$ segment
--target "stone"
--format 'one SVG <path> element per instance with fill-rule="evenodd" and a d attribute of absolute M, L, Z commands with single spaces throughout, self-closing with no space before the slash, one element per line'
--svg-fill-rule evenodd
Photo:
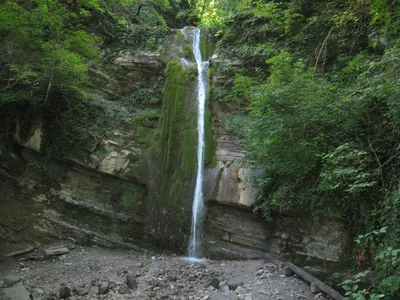
<path fill-rule="evenodd" d="M 263 269 L 259 269 L 256 273 L 256 274 L 254 275 L 259 276 L 263 275 L 264 271 Z"/>
<path fill-rule="evenodd" d="M 108 293 L 110 286 L 108 282 L 104 281 L 104 283 L 103 281 L 99 287 L 98 292 L 98 294 L 103 295 L 107 293 Z"/>
<path fill-rule="evenodd" d="M 322 300 L 326 300 L 326 298 L 325 298 L 323 293 L 321 292 L 322 293 L 317 293 L 319 294 L 315 295 L 315 299 Z"/>
<path fill-rule="evenodd" d="M 220 282 L 218 278 L 213 278 L 208 286 L 212 286 L 216 289 L 218 289 L 220 285 Z"/>
<path fill-rule="evenodd" d="M 313 284 L 312 282 L 310 286 L 310 290 L 313 294 L 317 294 L 321 292 L 321 291 L 317 284 L 313 282 Z"/>
<path fill-rule="evenodd" d="M 52 292 L 48 293 L 44 292 L 45 291 L 39 288 L 34 288 L 31 292 L 31 300 L 55 300 L 59 299 L 58 295 L 57 294 Z M 71 296 L 69 299 L 72 300 Z"/>
<path fill-rule="evenodd" d="M 70 288 L 64 285 L 62 285 L 59 290 L 59 295 L 61 299 L 66 299 L 71 296 L 71 292 Z"/>
<path fill-rule="evenodd" d="M 203 300 L 209 300 L 210 298 L 210 296 L 208 295 L 205 296 L 200 299 Z"/>
<path fill-rule="evenodd" d="M 76 294 L 79 296 L 84 296 L 88 294 L 89 293 L 89 289 L 88 289 L 84 287 L 80 287 L 76 288 Z"/>
<path fill-rule="evenodd" d="M 3 278 L 4 286 L 8 287 L 12 286 L 17 283 L 21 281 L 21 277 L 20 277 L 16 275 L 10 275 L 8 276 L 7 276 Z"/>
<path fill-rule="evenodd" d="M 46 294 L 45 296 L 45 292 L 42 289 L 38 288 L 34 288 L 31 292 L 31 299 L 34 300 L 47 300 L 48 298 Z"/>
<path fill-rule="evenodd" d="M 284 269 L 284 275 L 286 276 L 290 276 L 294 275 L 293 269 L 292 271 L 290 268 L 286 267 Z"/>
<path fill-rule="evenodd" d="M 169 276 L 168 277 L 168 281 L 174 282 L 177 281 L 177 276 L 175 275 L 171 275 Z"/>
<path fill-rule="evenodd" d="M 229 287 L 227 286 L 229 285 L 225 285 L 221 288 L 219 289 L 226 294 L 228 294 L 230 291 Z"/>
<path fill-rule="evenodd" d="M 250 295 L 245 295 L 244 300 L 252 300 L 252 296 Z"/>
<path fill-rule="evenodd" d="M 98 294 L 99 289 L 98 286 L 92 286 L 89 291 L 90 295 L 93 295 Z"/>
<path fill-rule="evenodd" d="M 228 285 L 230 290 L 236 290 L 237 288 L 238 287 L 243 285 L 243 281 L 239 280 L 241 279 L 233 278 L 235 279 L 231 279 L 227 281 L 227 285 Z"/>
<path fill-rule="evenodd" d="M 3 300 L 30 300 L 30 295 L 23 285 L 21 283 L 17 283 L 11 287 L 5 288 L 0 292 L 0 299 Z"/>
<path fill-rule="evenodd" d="M 121 285 L 120 287 L 119 285 L 118 292 L 120 294 L 130 294 L 131 292 L 131 291 L 128 287 L 127 285 Z"/>
<path fill-rule="evenodd" d="M 137 284 L 136 277 L 134 273 L 128 273 L 127 275 L 126 282 L 129 289 L 133 290 L 133 291 L 137 289 L 138 285 Z"/>
<path fill-rule="evenodd" d="M 246 292 L 246 291 L 242 286 L 238 286 L 235 290 L 236 293 L 239 294 L 240 294 L 244 295 Z"/>
<path fill-rule="evenodd" d="M 91 285 L 94 286 L 100 286 L 101 283 L 99 279 L 94 279 L 91 281 Z"/>

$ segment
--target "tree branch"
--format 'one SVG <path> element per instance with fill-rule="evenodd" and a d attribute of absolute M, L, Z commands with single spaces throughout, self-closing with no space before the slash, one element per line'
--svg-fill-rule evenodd
<path fill-rule="evenodd" d="M 324 40 L 320 48 L 317 58 L 316 57 L 316 62 L 314 68 L 314 75 L 316 70 L 316 69 L 319 62 L 320 57 L 324 48 L 326 49 L 326 46 L 330 36 L 333 29 L 334 28 L 331 28 Z"/>
<path fill-rule="evenodd" d="M 379 157 L 376 152 L 373 148 L 372 143 L 369 137 L 367 138 L 368 142 L 370 150 L 371 150 L 375 157 L 376 162 L 377 161 L 379 168 L 381 180 L 383 187 L 386 188 L 383 176 L 383 169 L 382 171 L 383 166 L 380 161 Z"/>

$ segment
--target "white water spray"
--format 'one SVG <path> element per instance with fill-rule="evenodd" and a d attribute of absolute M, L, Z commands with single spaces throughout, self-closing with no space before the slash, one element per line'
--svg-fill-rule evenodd
<path fill-rule="evenodd" d="M 191 28 L 189 29 L 183 29 L 183 32 L 187 38 L 190 32 L 191 38 L 192 46 L 198 70 L 197 93 L 197 102 L 198 106 L 197 113 L 198 144 L 197 153 L 197 173 L 195 190 L 192 211 L 192 216 L 191 235 L 189 243 L 188 252 L 189 258 L 195 260 L 201 257 L 202 253 L 203 227 L 204 204 L 203 193 L 203 173 L 204 151 L 204 130 L 205 108 L 207 84 L 208 61 L 202 61 L 202 57 L 200 47 L 200 29 Z"/>

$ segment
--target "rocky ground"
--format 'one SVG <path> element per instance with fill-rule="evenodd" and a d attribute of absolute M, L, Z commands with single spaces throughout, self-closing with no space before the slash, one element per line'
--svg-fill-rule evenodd
<path fill-rule="evenodd" d="M 198 263 L 194 263 L 173 255 L 163 256 L 140 252 L 83 247 L 79 246 L 73 247 L 69 246 L 69 252 L 60 256 L 46 257 L 39 251 L 20 256 L 16 259 L 3 259 L 0 263 L 0 288 L 0 299 L 32 299 L 36 300 L 61 299 L 176 299 L 210 300 L 239 299 L 251 300 L 262 299 L 280 300 L 293 299 L 326 299 L 320 294 L 314 295 L 310 290 L 308 285 L 295 276 L 286 276 L 282 263 L 263 260 L 247 261 L 206 261 Z"/>

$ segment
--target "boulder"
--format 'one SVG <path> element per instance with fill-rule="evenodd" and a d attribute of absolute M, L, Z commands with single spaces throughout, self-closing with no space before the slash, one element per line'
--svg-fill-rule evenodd
<path fill-rule="evenodd" d="M 220 285 L 220 282 L 218 278 L 213 278 L 210 283 L 209 286 L 212 286 L 216 289 L 218 289 Z"/>
<path fill-rule="evenodd" d="M 12 286 L 17 283 L 21 281 L 21 277 L 20 277 L 16 275 L 10 275 L 3 278 L 3 280 L 4 286 L 8 287 Z"/>
<path fill-rule="evenodd" d="M 126 282 L 129 289 L 134 290 L 136 290 L 138 286 L 136 280 L 135 274 L 131 273 L 128 273 Z"/>
<path fill-rule="evenodd" d="M 48 300 L 49 297 L 48 297 L 42 289 L 38 288 L 34 288 L 31 292 L 31 299 L 34 300 Z"/>
<path fill-rule="evenodd" d="M 243 295 L 247 292 L 246 291 L 242 286 L 238 286 L 235 290 L 236 293 L 239 294 Z"/>
<path fill-rule="evenodd" d="M 90 295 L 94 296 L 94 295 L 98 294 L 99 290 L 99 287 L 97 286 L 92 286 L 89 291 Z"/>
<path fill-rule="evenodd" d="M 98 294 L 102 295 L 108 293 L 110 286 L 108 282 L 104 281 L 104 283 L 103 281 L 99 287 L 98 292 Z"/>
<path fill-rule="evenodd" d="M 30 295 L 29 293 L 21 283 L 18 283 L 11 287 L 5 288 L 0 292 L 0 299 L 5 300 L 31 300 Z"/>
<path fill-rule="evenodd" d="M 130 294 L 131 292 L 131 291 L 128 287 L 127 285 L 121 285 L 120 287 L 119 285 L 118 292 L 120 294 Z"/>
<path fill-rule="evenodd" d="M 89 293 L 89 289 L 84 287 L 77 287 L 75 291 L 78 296 L 84 296 L 88 294 Z"/>
<path fill-rule="evenodd" d="M 243 281 L 241 281 L 241 280 L 237 278 L 232 278 L 234 279 L 230 279 L 227 281 L 227 285 L 228 285 L 230 290 L 236 290 L 238 287 L 243 285 Z"/>
<path fill-rule="evenodd" d="M 321 290 L 316 283 L 312 282 L 314 283 L 311 283 L 310 287 L 310 291 L 314 294 L 317 294 L 321 292 Z"/>

